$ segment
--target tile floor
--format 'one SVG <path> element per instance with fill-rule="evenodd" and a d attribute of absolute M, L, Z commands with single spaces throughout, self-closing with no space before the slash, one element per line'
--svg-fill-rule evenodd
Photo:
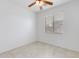
<path fill-rule="evenodd" d="M 40 42 L 35 42 L 29 45 L 26 45 L 16 49 L 6 52 L 2 54 L 0 54 L 0 58 L 79 58 L 79 53 L 77 52 L 75 52 L 65 49 L 54 46 L 44 43 Z"/>

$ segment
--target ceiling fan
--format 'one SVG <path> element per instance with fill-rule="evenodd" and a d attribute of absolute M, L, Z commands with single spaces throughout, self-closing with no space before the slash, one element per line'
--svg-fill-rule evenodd
<path fill-rule="evenodd" d="M 40 10 L 43 9 L 44 4 L 45 5 L 53 5 L 53 2 L 46 0 L 36 0 L 36 1 L 32 3 L 29 5 L 27 6 L 30 7 L 31 7 L 35 5 L 36 3 L 40 8 Z"/>

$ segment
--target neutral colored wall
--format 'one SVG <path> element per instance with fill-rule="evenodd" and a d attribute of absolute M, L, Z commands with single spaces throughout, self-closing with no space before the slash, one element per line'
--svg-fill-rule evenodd
<path fill-rule="evenodd" d="M 0 0 L 0 53 L 4 52 L 11 49 L 22 46 L 22 45 L 30 43 L 36 41 L 36 26 L 35 22 L 36 24 L 36 18 L 35 20 L 36 16 L 33 12 L 32 12 L 27 9 L 22 8 L 24 7 L 18 6 L 18 4 L 10 2 L 12 1 L 10 0 Z"/>
<path fill-rule="evenodd" d="M 65 48 L 70 49 L 77 51 L 79 51 L 79 0 L 73 0 L 72 2 L 65 4 L 64 4 L 60 6 L 55 7 L 51 9 L 44 11 L 40 13 L 36 13 L 38 14 L 38 22 L 37 20 L 38 24 L 38 37 L 39 41 L 45 42 L 51 44 Z M 62 35 L 63 34 L 51 34 L 45 33 L 44 28 L 45 28 L 44 25 L 45 27 L 44 20 L 44 16 L 52 15 L 52 16 L 57 12 L 61 12 L 59 11 L 64 11 L 65 16 L 64 21 L 64 32 L 66 32 Z"/>

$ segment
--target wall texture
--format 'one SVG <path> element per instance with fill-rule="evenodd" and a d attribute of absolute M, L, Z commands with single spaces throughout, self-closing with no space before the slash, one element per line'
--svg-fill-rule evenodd
<path fill-rule="evenodd" d="M 38 29 L 38 37 L 39 41 L 41 41 L 51 44 L 59 46 L 65 48 L 71 49 L 77 51 L 79 51 L 79 25 L 78 27 L 79 23 L 79 0 L 73 0 L 72 2 L 65 4 L 64 4 L 60 6 L 55 7 L 51 9 L 44 11 L 40 13 L 38 13 L 38 18 L 39 16 L 37 23 L 38 21 L 38 27 L 37 25 Z M 51 34 L 45 33 L 44 28 L 45 28 L 44 25 L 45 27 L 44 18 L 45 16 L 52 15 L 52 16 L 57 12 L 61 12 L 59 11 L 64 11 L 65 16 L 64 21 L 64 32 L 66 32 L 62 35 L 63 34 Z"/>
<path fill-rule="evenodd" d="M 36 16 L 33 12 L 32 12 L 27 9 L 21 8 L 23 7 L 18 6 L 18 4 L 10 2 L 12 1 L 10 0 L 0 0 L 0 53 L 4 52 L 11 49 L 18 47 L 22 45 L 30 43 L 36 40 L 36 23 L 35 25 L 36 21 L 35 23 L 36 19 L 35 20 Z"/>

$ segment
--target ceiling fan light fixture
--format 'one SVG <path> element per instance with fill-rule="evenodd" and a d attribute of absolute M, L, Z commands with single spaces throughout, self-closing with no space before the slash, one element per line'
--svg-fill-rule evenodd
<path fill-rule="evenodd" d="M 44 4 L 44 2 L 42 0 L 39 4 L 39 6 L 43 6 Z"/>
<path fill-rule="evenodd" d="M 36 5 L 39 5 L 40 2 L 38 1 L 36 1 Z"/>
<path fill-rule="evenodd" d="M 43 1 L 36 1 L 36 5 L 41 6 L 45 5 L 44 4 Z"/>

